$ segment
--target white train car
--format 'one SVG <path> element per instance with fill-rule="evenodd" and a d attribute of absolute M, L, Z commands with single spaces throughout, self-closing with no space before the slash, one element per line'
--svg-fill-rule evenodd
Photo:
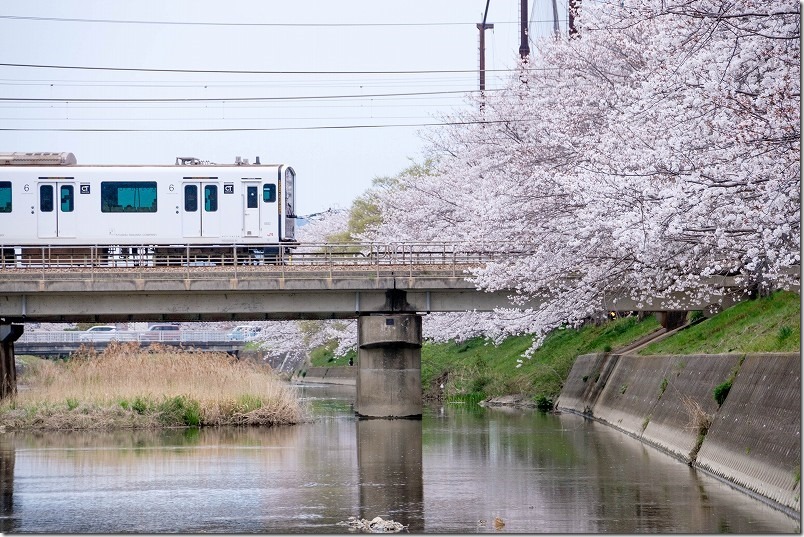
<path fill-rule="evenodd" d="M 15 247 L 42 246 L 58 247 L 147 245 L 152 246 L 240 246 L 254 250 L 276 251 L 281 247 L 295 244 L 295 172 L 291 167 L 278 164 L 259 164 L 259 156 L 253 164 L 237 159 L 234 165 L 207 164 L 195 158 L 178 158 L 173 166 L 78 165 L 73 153 L 0 153 L 0 246 L 5 250 Z"/>

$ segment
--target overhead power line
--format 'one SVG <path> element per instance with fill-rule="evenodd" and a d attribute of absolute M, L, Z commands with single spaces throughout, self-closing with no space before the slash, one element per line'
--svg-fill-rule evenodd
<path fill-rule="evenodd" d="M 138 103 L 143 102 L 147 103 L 156 102 L 176 103 L 193 102 L 254 102 L 273 101 L 350 99 L 422 96 L 448 95 L 475 93 L 479 90 L 457 90 L 455 91 L 413 92 L 397 93 L 355 94 L 312 96 L 251 97 L 188 98 L 44 98 L 22 97 L 0 97 L 0 102 L 37 102 L 50 103 L 54 102 L 87 103 Z"/>
<path fill-rule="evenodd" d="M 174 129 L 166 128 L 139 128 L 135 129 L 117 128 L 12 128 L 0 127 L 0 132 L 89 132 L 112 133 L 161 132 L 183 132 L 187 133 L 202 132 L 256 132 L 302 130 L 338 130 L 361 129 L 378 129 L 383 128 L 451 126 L 486 124 L 515 123 L 531 121 L 525 118 L 506 120 L 442 122 L 424 123 L 377 124 L 316 126 L 273 127 L 219 128 L 200 128 L 196 129 L 178 128 Z"/>
<path fill-rule="evenodd" d="M 411 74 L 458 74 L 475 73 L 475 69 L 467 70 L 414 70 L 364 71 L 305 71 L 283 70 L 230 70 L 188 69 L 144 68 L 111 67 L 99 66 L 78 66 L 12 63 L 0 63 L 0 67 L 9 67 L 43 69 L 76 70 L 103 71 L 138 72 L 179 73 L 210 74 L 263 74 L 286 75 L 388 75 Z M 517 69 L 499 69 L 497 70 L 486 70 L 490 72 L 512 72 Z M 549 69 L 538 69 L 530 68 L 529 71 L 543 71 Z"/>
<path fill-rule="evenodd" d="M 380 22 L 358 23 L 325 23 L 249 22 L 216 22 L 194 21 L 169 21 L 102 19 L 47 17 L 0 15 L 0 19 L 46 22 L 92 23 L 109 24 L 156 25 L 238 27 L 407 27 L 430 26 L 475 26 L 474 22 L 392 22 L 384 23 Z M 519 24 L 512 21 L 497 22 L 497 24 Z M 537 21 L 530 22 L 552 22 L 551 20 Z"/>

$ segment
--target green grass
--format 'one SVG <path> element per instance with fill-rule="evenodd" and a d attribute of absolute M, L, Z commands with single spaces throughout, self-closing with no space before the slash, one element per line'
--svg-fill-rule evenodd
<path fill-rule="evenodd" d="M 576 357 L 581 354 L 617 349 L 659 328 L 658 322 L 651 316 L 640 322 L 635 316 L 619 319 L 600 326 L 589 325 L 578 330 L 568 329 L 554 331 L 529 360 L 521 357 L 533 342 L 530 336 L 509 337 L 497 347 L 482 338 L 476 338 L 462 343 L 425 343 L 422 352 L 422 382 L 425 398 L 432 399 L 442 397 L 447 399 L 469 395 L 485 397 L 512 394 L 525 394 L 535 400 L 549 399 L 555 401 Z M 518 368 L 517 359 L 523 360 Z"/>
<path fill-rule="evenodd" d="M 645 355 L 666 354 L 676 355 L 769 352 L 796 352 L 800 351 L 801 311 L 801 299 L 798 293 L 780 291 L 770 296 L 740 303 L 715 316 L 645 348 L 639 354 Z"/>
<path fill-rule="evenodd" d="M 466 402 L 482 400 L 487 397 L 514 394 L 524 394 L 545 406 L 547 401 L 556 400 L 577 356 L 594 352 L 614 352 L 661 327 L 652 315 L 641 321 L 636 317 L 626 317 L 597 326 L 589 325 L 578 330 L 568 329 L 554 331 L 530 359 L 522 358 L 533 342 L 530 336 L 510 337 L 497 346 L 480 337 L 460 343 L 424 343 L 422 350 L 421 376 L 424 398 Z M 800 348 L 800 295 L 792 292 L 777 292 L 771 296 L 741 303 L 711 318 L 694 325 L 662 341 L 647 347 L 639 354 L 672 354 L 676 355 L 763 352 L 798 352 Z M 313 366 L 347 365 L 349 357 L 357 358 L 354 350 L 343 357 L 334 357 L 335 342 L 314 351 L 310 357 Z M 692 312 L 687 319 L 696 319 L 696 312 Z M 619 390 L 624 394 L 628 386 L 622 385 Z M 659 397 L 664 388 L 659 386 Z"/>
<path fill-rule="evenodd" d="M 334 352 L 337 347 L 337 342 L 333 340 L 325 345 L 314 349 L 310 354 L 310 362 L 313 367 L 349 366 L 349 358 L 356 362 L 357 354 L 356 350 L 351 350 L 342 356 L 335 356 Z"/>

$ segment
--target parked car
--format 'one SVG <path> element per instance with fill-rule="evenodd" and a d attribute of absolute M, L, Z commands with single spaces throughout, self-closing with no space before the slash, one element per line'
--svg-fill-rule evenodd
<path fill-rule="evenodd" d="M 109 341 L 118 338 L 117 330 L 115 326 L 100 325 L 91 327 L 79 336 L 79 341 Z"/>
<path fill-rule="evenodd" d="M 147 332 L 141 335 L 141 339 L 147 341 L 168 341 L 172 342 L 181 340 L 180 326 L 173 324 L 157 324 L 149 327 Z"/>
<path fill-rule="evenodd" d="M 241 325 L 234 328 L 227 336 L 227 340 L 232 341 L 250 341 L 254 340 L 259 332 L 259 328 L 253 326 L 247 325 Z"/>

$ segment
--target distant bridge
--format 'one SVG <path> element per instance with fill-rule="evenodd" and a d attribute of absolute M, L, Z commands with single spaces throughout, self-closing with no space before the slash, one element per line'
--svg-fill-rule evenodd
<path fill-rule="evenodd" d="M 52 331 L 26 331 L 14 344 L 16 353 L 21 354 L 41 356 L 66 356 L 82 348 L 93 349 L 101 351 L 112 342 L 135 342 L 141 346 L 147 346 L 155 344 L 212 351 L 218 351 L 236 354 L 246 345 L 243 340 L 233 340 L 229 332 L 223 331 L 180 330 L 176 331 L 118 331 L 106 333 L 101 332 L 93 334 L 83 331 Z"/>

